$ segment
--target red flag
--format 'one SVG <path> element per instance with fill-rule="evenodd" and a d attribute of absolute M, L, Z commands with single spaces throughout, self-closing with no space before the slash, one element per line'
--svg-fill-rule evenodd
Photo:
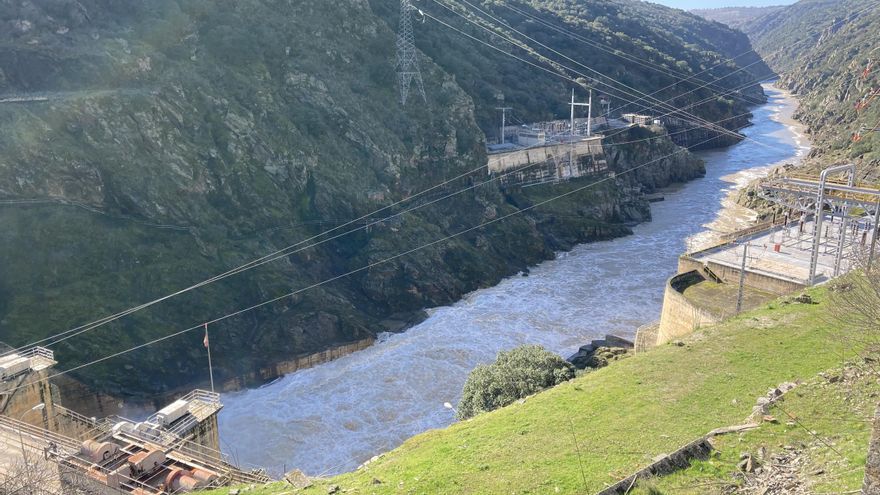
<path fill-rule="evenodd" d="M 209 346 L 208 325 L 206 322 L 204 325 L 205 331 L 205 335 L 203 340 L 203 344 L 205 348 L 208 348 Z"/>

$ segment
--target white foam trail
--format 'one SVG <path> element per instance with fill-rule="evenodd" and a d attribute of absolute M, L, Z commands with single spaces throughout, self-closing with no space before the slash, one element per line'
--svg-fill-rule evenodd
<path fill-rule="evenodd" d="M 735 184 L 723 180 L 733 173 L 793 158 L 800 151 L 792 130 L 770 117 L 788 104 L 775 91 L 771 103 L 755 110 L 755 125 L 743 131 L 755 139 L 787 149 L 783 153 L 747 141 L 725 150 L 700 153 L 707 159 L 707 176 L 668 193 L 666 201 L 652 205 L 654 221 L 636 227 L 632 236 L 611 241 L 583 245 L 533 269 L 529 277 L 512 277 L 491 288 L 474 292 L 455 305 L 434 310 L 427 320 L 402 334 L 387 336 L 371 348 L 317 367 L 295 373 L 262 388 L 224 395 L 220 424 L 225 450 L 246 464 L 261 465 L 276 473 L 295 467 L 311 474 L 331 474 L 350 470 L 376 454 L 396 447 L 406 438 L 429 429 L 443 427 L 454 421 L 452 412 L 442 407 L 445 401 L 456 403 L 468 372 L 478 364 L 493 360 L 497 352 L 524 343 L 537 343 L 566 356 L 591 339 L 610 332 L 630 337 L 638 326 L 658 319 L 665 280 L 675 272 L 677 261 L 687 239 L 715 218 L 721 203 Z"/>

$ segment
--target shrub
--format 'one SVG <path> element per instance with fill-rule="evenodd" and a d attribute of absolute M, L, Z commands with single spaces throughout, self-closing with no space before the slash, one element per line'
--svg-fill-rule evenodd
<path fill-rule="evenodd" d="M 575 377 L 575 369 L 572 365 L 558 356 L 537 345 L 524 345 L 508 351 L 501 351 L 493 364 L 481 365 L 472 370 L 464 386 L 462 396 L 457 413 L 458 419 L 467 419 L 481 413 L 490 411 L 510 404 L 517 400 Z"/>

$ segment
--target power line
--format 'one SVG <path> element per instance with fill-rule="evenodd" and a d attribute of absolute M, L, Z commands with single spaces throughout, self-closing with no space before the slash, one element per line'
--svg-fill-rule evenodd
<path fill-rule="evenodd" d="M 557 200 L 564 198 L 606 182 L 613 180 L 622 175 L 628 174 L 681 153 L 689 152 L 686 148 L 681 148 L 673 152 L 632 167 L 613 176 L 608 176 L 525 207 L 441 238 L 377 261 L 282 295 L 227 314 L 222 316 L 144 343 L 53 374 L 38 380 L 34 383 L 51 380 L 49 379 L 70 373 L 173 338 L 198 329 L 203 329 L 205 324 L 212 325 L 307 291 L 390 262 L 494 224 L 535 209 Z M 25 386 L 20 386 L 9 390 L 13 392 Z"/>
<path fill-rule="evenodd" d="M 387 206 L 287 247 L 218 275 L 194 285 L 146 303 L 98 320 L 40 340 L 26 346 L 19 347 L 12 352 L 68 335 L 48 345 L 52 345 L 89 331 L 121 318 L 169 299 L 231 276 L 257 267 L 299 251 L 287 252 L 288 250 L 309 242 L 322 236 L 368 218 L 378 213 L 415 198 L 437 188 L 483 169 L 486 166 L 482 166 L 425 190 L 415 195 Z M 555 72 L 489 44 L 458 29 L 424 12 L 424 15 L 449 28 L 467 37 L 529 65 L 576 83 L 579 82 L 564 74 Z M 323 241 L 321 243 L 329 241 L 358 230 L 365 229 L 402 214 L 400 213 L 365 225 L 361 227 Z M 605 137 L 610 137 L 624 131 L 624 129 Z"/>
<path fill-rule="evenodd" d="M 486 167 L 482 166 L 421 192 L 411 197 L 399 201 L 339 226 L 333 228 L 297 243 L 213 277 L 194 285 L 154 300 L 129 309 L 71 329 L 35 342 L 29 345 L 36 345 L 50 340 L 54 340 L 50 345 L 55 344 L 99 327 L 128 315 L 182 294 L 242 272 L 294 253 L 287 250 L 309 242 L 322 236 L 367 218 L 379 212 L 384 211 L 397 205 L 415 198 L 448 183 L 467 176 Z M 425 15 L 465 36 L 530 65 L 570 81 L 578 82 L 567 75 L 555 72 L 509 53 L 474 37 L 426 13 Z M 352 232 L 366 228 L 411 211 L 411 209 L 365 225 L 301 249 L 306 249 L 315 245 L 332 240 Z M 437 203 L 437 199 L 427 204 Z M 427 205 L 423 204 L 414 209 L 420 208 Z M 450 195 L 440 199 L 447 199 Z M 18 350 L 29 346 L 22 346 Z"/>
<path fill-rule="evenodd" d="M 226 278 L 249 270 L 358 231 L 364 230 L 392 219 L 428 206 L 503 178 L 509 175 L 521 172 L 539 163 L 533 163 L 526 166 L 515 169 L 440 197 L 377 220 L 369 221 L 363 225 L 308 245 L 304 245 L 327 234 L 353 224 L 392 207 L 414 199 L 431 191 L 483 169 L 489 165 L 479 167 L 427 189 L 407 198 L 363 216 L 286 247 L 194 285 L 167 295 L 103 318 L 42 339 L 9 351 L 4 356 L 52 340 L 47 345 L 54 345 L 88 332 L 119 319 L 167 300 Z M 621 143 L 606 144 L 605 147 L 613 147 L 664 138 L 666 136 L 655 136 Z M 541 145 L 535 145 L 524 149 L 530 149 Z"/>
<path fill-rule="evenodd" d="M 599 72 L 580 62 L 542 43 L 514 28 L 508 23 L 502 19 L 500 19 L 474 5 L 467 0 L 458 0 L 468 5 L 499 23 L 507 25 L 511 30 L 553 52 L 569 60 L 618 84 L 637 93 L 644 95 L 644 97 L 650 97 L 653 95 L 648 95 L 640 91 Z M 709 123 L 706 120 L 692 114 L 691 116 L 705 123 Z M 672 106 L 653 98 L 651 98 L 666 106 L 671 109 Z M 516 10 L 515 8 L 508 6 L 506 7 Z M 727 129 L 723 129 L 723 131 L 728 131 Z M 433 0 L 438 3 L 438 0 Z M 680 112 L 680 109 L 675 110 Z M 457 13 L 460 17 L 462 15 Z"/>
<path fill-rule="evenodd" d="M 707 82 L 696 77 L 706 71 L 696 74 L 688 75 L 674 70 L 652 61 L 646 58 L 637 57 L 621 51 L 609 45 L 594 41 L 572 31 L 555 25 L 545 20 L 540 17 L 521 10 L 505 2 L 500 5 L 521 15 L 539 23 L 562 34 L 566 35 L 576 40 L 599 49 L 621 59 L 633 62 L 645 67 L 665 74 L 671 77 L 680 79 L 680 82 L 686 82 L 691 79 L 695 79 L 699 82 Z M 735 60 L 743 56 L 754 53 L 757 55 L 754 50 L 750 50 L 727 60 L 730 61 Z M 755 104 L 759 104 L 764 103 L 744 95 L 740 95 L 741 98 Z M 707 70 L 710 70 L 718 67 L 724 64 L 718 64 Z M 680 78 L 687 76 L 686 80 Z M 719 87 L 721 90 L 726 88 Z"/>
<path fill-rule="evenodd" d="M 507 24 L 510 29 L 524 37 L 531 40 L 536 43 L 561 56 L 572 61 L 577 64 L 582 66 L 589 70 L 598 74 L 620 85 L 642 94 L 645 95 L 634 102 L 630 101 L 630 103 L 635 103 L 635 104 L 648 98 L 655 100 L 663 106 L 674 109 L 665 115 L 668 115 L 680 112 L 690 116 L 696 120 L 709 124 L 707 127 L 712 128 L 712 124 L 699 117 L 693 115 L 683 111 L 680 109 L 675 109 L 666 102 L 662 102 L 651 95 L 658 93 L 655 92 L 650 95 L 643 93 L 600 73 L 589 67 L 563 54 L 552 48 L 547 46 L 532 38 L 509 26 L 509 24 L 487 13 L 478 7 L 473 7 L 492 19 L 503 24 Z M 459 12 L 442 3 L 438 0 L 434 0 L 434 2 L 464 19 L 468 22 L 489 32 L 494 35 L 502 37 L 506 41 L 527 51 L 537 53 L 537 52 L 527 45 L 506 35 L 499 34 L 480 24 L 475 22 Z M 730 131 L 728 129 L 718 126 L 716 126 L 712 129 L 723 134 L 733 135 L 739 138 L 745 138 L 761 145 L 773 149 L 778 149 L 775 147 L 768 144 L 753 140 L 747 136 L 742 136 L 741 134 Z M 751 63 L 715 80 L 716 82 L 731 76 L 736 73 L 743 71 L 752 66 L 762 62 L 760 58 L 756 61 Z M 560 68 L 573 72 L 582 76 L 589 77 L 579 72 L 568 67 L 563 66 L 549 59 L 545 56 L 541 55 L 541 58 L 547 59 L 551 64 Z M 692 108 L 710 101 L 716 97 L 710 97 L 700 102 L 690 105 L 684 108 Z M 707 83 L 686 93 L 677 96 L 680 97 L 706 87 L 712 83 Z M 602 83 L 616 91 L 622 91 L 606 83 Z M 753 85 L 750 83 L 742 87 L 747 87 Z M 461 0 L 472 6 L 467 0 Z M 481 40 L 477 40 L 482 43 L 491 46 Z M 466 35 L 473 39 L 477 39 L 469 35 Z M 739 90 L 735 90 L 728 93 L 729 94 Z M 514 55 L 501 51 L 511 56 Z M 870 7 L 861 10 L 868 10 Z M 447 24 L 443 23 L 449 27 L 452 27 Z M 649 108 L 643 105 L 643 108 Z M 843 22 L 846 20 L 838 21 L 839 22 Z M 501 31 L 497 27 L 496 30 Z M 438 19 L 431 17 L 435 20 Z"/>
<path fill-rule="evenodd" d="M 511 31 L 557 55 L 578 65 L 590 72 L 626 89 L 622 90 L 606 82 L 594 79 L 595 82 L 605 85 L 613 91 L 637 98 L 640 93 L 644 97 L 640 99 L 650 98 L 656 101 L 659 105 L 674 109 L 674 113 L 681 113 L 697 121 L 702 122 L 708 127 L 712 127 L 711 123 L 697 116 L 685 112 L 640 91 L 626 84 L 616 80 L 550 47 L 510 26 Z M 472 24 L 495 35 L 516 46 L 521 44 L 520 48 L 538 55 L 538 52 L 526 44 L 507 35 L 498 33 L 476 22 L 447 5 L 440 0 L 432 0 L 437 4 L 462 18 L 467 22 Z M 539 55 L 543 58 L 565 70 L 587 78 L 593 79 L 588 75 L 554 61 L 543 55 Z M 741 138 L 742 136 L 718 125 L 714 130 Z M 503 23 L 503 21 L 475 6 L 474 8 L 496 22 Z M 496 28 L 497 32 L 501 30 Z"/>
<path fill-rule="evenodd" d="M 833 28 L 840 24 L 847 22 L 855 15 L 868 11 L 880 5 L 880 1 L 859 10 L 857 10 L 845 18 L 833 23 L 830 27 Z M 757 61 L 742 67 L 726 75 L 716 79 L 716 82 L 731 76 L 763 61 L 763 58 L 759 58 L 759 60 Z M 775 52 L 771 53 L 768 57 L 781 53 L 785 50 L 809 41 L 810 41 L 818 35 L 813 35 L 810 37 L 799 41 L 785 48 L 781 48 Z M 660 89 L 655 93 L 668 89 L 675 85 L 673 84 Z M 685 94 L 702 89 L 706 86 L 704 85 L 696 88 Z M 741 55 L 736 58 L 739 58 Z"/>

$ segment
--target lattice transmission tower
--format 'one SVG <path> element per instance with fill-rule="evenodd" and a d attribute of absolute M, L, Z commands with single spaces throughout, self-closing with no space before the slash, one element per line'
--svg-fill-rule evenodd
<path fill-rule="evenodd" d="M 413 80 L 426 104 L 427 102 L 424 85 L 417 61 L 417 50 L 415 46 L 412 19 L 412 13 L 413 7 L 410 0 L 401 0 L 399 30 L 396 44 L 397 52 L 397 65 L 396 65 L 401 104 L 406 105 Z"/>

